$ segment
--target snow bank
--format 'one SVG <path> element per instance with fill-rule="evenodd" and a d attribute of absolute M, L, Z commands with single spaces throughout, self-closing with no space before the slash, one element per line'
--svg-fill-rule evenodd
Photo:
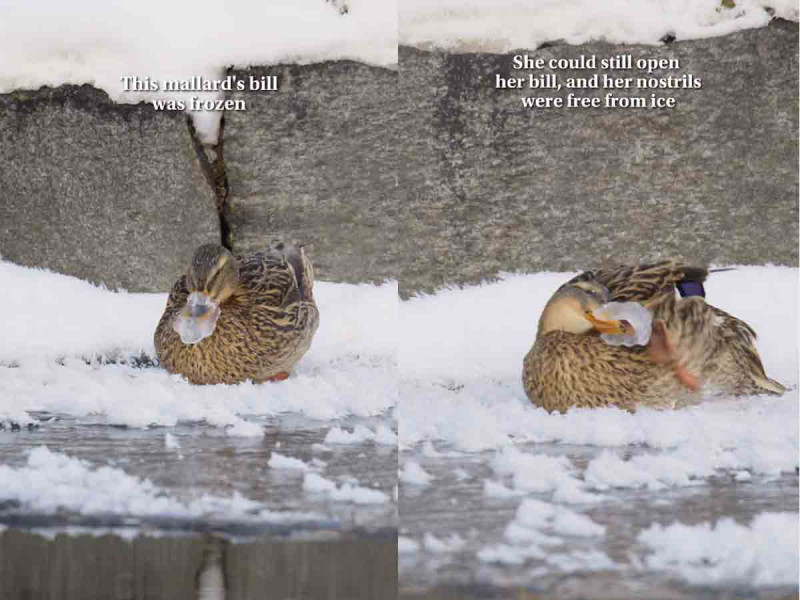
<path fill-rule="evenodd" d="M 140 427 L 200 421 L 227 428 L 229 435 L 263 435 L 261 424 L 239 415 L 266 416 L 292 411 L 317 419 L 378 415 L 394 407 L 397 397 L 396 349 L 397 289 L 393 282 L 381 286 L 317 283 L 314 290 L 321 311 L 321 323 L 311 349 L 287 381 L 257 386 L 248 382 L 231 386 L 193 386 L 159 368 L 138 368 L 127 359 L 143 356 L 154 359 L 153 333 L 166 302 L 166 294 L 136 294 L 108 291 L 77 279 L 0 261 L 1 313 L 6 316 L 0 338 L 0 420 L 31 421 L 28 411 L 44 411 L 79 416 L 102 414 L 111 423 Z M 369 433 L 381 444 L 392 434 L 380 429 Z"/>
<path fill-rule="evenodd" d="M 665 527 L 655 525 L 640 533 L 638 540 L 654 551 L 647 559 L 648 567 L 655 569 L 676 569 L 689 581 L 696 584 L 713 584 L 723 582 L 731 582 L 746 586 L 779 585 L 796 585 L 798 580 L 798 518 L 796 513 L 761 513 L 748 526 L 740 525 L 731 519 L 723 519 L 713 525 L 708 523 L 692 526 L 676 523 Z"/>
<path fill-rule="evenodd" d="M 397 6 L 395 0 L 271 0 L 264 2 L 237 0 L 222 3 L 200 0 L 190 6 L 147 0 L 130 3 L 111 3 L 93 0 L 69 8 L 56 0 L 36 0 L 24 3 L 1 0 L 0 8 L 0 93 L 49 85 L 89 83 L 107 92 L 113 101 L 131 103 L 162 98 L 180 98 L 181 94 L 158 92 L 141 93 L 123 92 L 122 76 L 148 77 L 153 80 L 184 79 L 197 76 L 212 80 L 221 78 L 226 67 L 347 59 L 388 66 L 397 63 Z M 218 119 L 198 121 L 199 132 L 210 142 L 216 139 Z M 217 96 L 193 93 L 187 94 L 213 98 Z M 349 10 L 341 15 L 343 5 Z"/>
<path fill-rule="evenodd" d="M 733 9 L 722 7 L 719 0 L 686 1 L 682 0 L 615 0 L 611 2 L 594 2 L 590 0 L 541 0 L 524 3 L 514 0 L 405 0 L 399 3 L 400 27 L 400 43 L 420 47 L 435 47 L 464 52 L 484 51 L 501 53 L 522 48 L 534 49 L 545 42 L 563 40 L 571 44 L 580 44 L 595 40 L 604 40 L 611 43 L 659 44 L 664 35 L 670 34 L 681 40 L 712 37 L 766 25 L 771 18 L 765 7 L 771 7 L 777 17 L 798 20 L 798 4 L 789 0 L 737 0 Z"/>

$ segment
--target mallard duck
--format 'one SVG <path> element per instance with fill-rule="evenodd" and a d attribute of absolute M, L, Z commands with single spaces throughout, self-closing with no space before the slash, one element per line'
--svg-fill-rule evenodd
<path fill-rule="evenodd" d="M 633 412 L 638 404 L 663 408 L 681 406 L 701 399 L 701 390 L 735 395 L 782 394 L 786 388 L 767 376 L 755 346 L 756 333 L 745 322 L 707 303 L 703 286 L 709 270 L 671 262 L 584 272 L 560 287 L 549 300 L 540 317 L 536 339 L 523 362 L 523 386 L 530 400 L 549 411 L 565 411 L 571 407 L 616 406 Z M 600 337 L 626 335 L 632 327 L 626 321 L 598 318 L 596 310 L 610 302 L 631 302 L 643 305 L 652 314 L 652 332 L 646 346 L 611 345 Z"/>
<path fill-rule="evenodd" d="M 186 274 L 177 279 L 154 335 L 156 353 L 161 364 L 170 372 L 183 375 L 193 384 L 239 383 L 247 379 L 257 382 L 285 379 L 310 346 L 319 321 L 318 310 L 313 298 L 313 268 L 302 247 L 279 243 L 264 251 L 245 256 L 236 256 L 218 244 L 206 244 L 197 249 Z"/>

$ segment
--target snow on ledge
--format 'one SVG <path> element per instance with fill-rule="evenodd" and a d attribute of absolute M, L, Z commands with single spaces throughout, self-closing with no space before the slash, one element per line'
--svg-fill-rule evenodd
<path fill-rule="evenodd" d="M 397 0 L 351 0 L 334 2 L 323 0 L 232 0 L 224 3 L 198 0 L 189 6 L 155 0 L 122 3 L 87 0 L 78 7 L 53 0 L 33 0 L 24 3 L 0 1 L 0 93 L 49 86 L 88 83 L 107 92 L 113 101 L 123 103 L 179 98 L 180 94 L 123 92 L 121 78 L 125 76 L 149 77 L 155 80 L 186 79 L 196 75 L 212 80 L 221 78 L 226 67 L 349 59 L 382 66 L 394 66 L 397 61 Z M 201 118 L 195 121 L 203 142 L 213 143 L 217 136 L 218 119 Z M 217 97 L 212 93 L 204 99 Z"/>
<path fill-rule="evenodd" d="M 543 43 L 562 40 L 570 44 L 580 44 L 595 40 L 621 44 L 659 44 L 665 35 L 670 34 L 677 40 L 697 39 L 724 35 L 741 30 L 765 26 L 772 18 L 765 8 L 770 8 L 777 17 L 798 21 L 797 3 L 786 0 L 736 0 L 733 8 L 723 7 L 720 0 L 616 0 L 601 2 L 590 0 L 540 0 L 525 2 L 509 0 L 404 0 L 399 3 L 400 17 L 400 43 L 425 49 L 436 48 L 460 52 L 494 52 L 501 53 L 520 48 L 534 49 Z"/>

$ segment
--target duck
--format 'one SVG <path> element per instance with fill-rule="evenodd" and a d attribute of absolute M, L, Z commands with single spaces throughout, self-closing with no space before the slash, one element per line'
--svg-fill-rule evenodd
<path fill-rule="evenodd" d="M 640 405 L 659 409 L 684 407 L 713 394 L 735 395 L 783 394 L 787 388 L 768 377 L 755 345 L 756 333 L 747 323 L 706 302 L 703 284 L 710 272 L 707 268 L 689 266 L 677 261 L 663 261 L 658 263 L 616 267 L 583 272 L 559 287 L 545 305 L 539 320 L 535 341 L 523 360 L 522 381 L 526 395 L 533 404 L 550 412 L 565 412 L 571 408 L 615 407 L 632 412 Z M 631 333 L 632 326 L 626 319 L 604 318 L 601 308 L 610 303 L 633 303 L 646 308 L 651 318 L 648 340 L 645 344 L 625 345 L 609 342 Z"/>
<path fill-rule="evenodd" d="M 308 350 L 319 324 L 319 312 L 313 296 L 314 270 L 302 247 L 275 241 L 267 250 L 239 256 L 219 244 L 203 244 L 195 251 L 185 274 L 181 275 L 173 286 L 154 335 L 155 352 L 160 365 L 171 373 L 181 375 L 192 384 L 234 384 L 249 380 L 255 383 L 284 380 Z"/>

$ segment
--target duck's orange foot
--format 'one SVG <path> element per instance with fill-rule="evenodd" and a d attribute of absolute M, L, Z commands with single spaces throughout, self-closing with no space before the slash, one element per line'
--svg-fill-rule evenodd
<path fill-rule="evenodd" d="M 266 381 L 270 382 L 274 382 L 281 381 L 288 379 L 290 373 L 286 372 L 279 372 L 279 373 L 273 376 L 266 379 Z"/>
<path fill-rule="evenodd" d="M 659 319 L 653 322 L 651 337 L 647 349 L 649 357 L 655 363 L 668 365 L 672 363 L 675 377 L 681 384 L 691 391 L 696 392 L 702 388 L 702 382 L 699 376 L 691 372 L 679 359 L 676 344 L 669 334 L 664 321 Z"/>
<path fill-rule="evenodd" d="M 682 384 L 691 391 L 696 392 L 700 390 L 702 386 L 701 380 L 699 376 L 689 371 L 683 364 L 679 363 L 675 368 L 675 376 L 681 384 Z"/>
<path fill-rule="evenodd" d="M 648 355 L 652 361 L 658 364 L 667 364 L 675 360 L 676 354 L 676 348 L 674 342 L 671 340 L 664 321 L 659 319 L 653 322 L 651 336 L 647 348 Z"/>

